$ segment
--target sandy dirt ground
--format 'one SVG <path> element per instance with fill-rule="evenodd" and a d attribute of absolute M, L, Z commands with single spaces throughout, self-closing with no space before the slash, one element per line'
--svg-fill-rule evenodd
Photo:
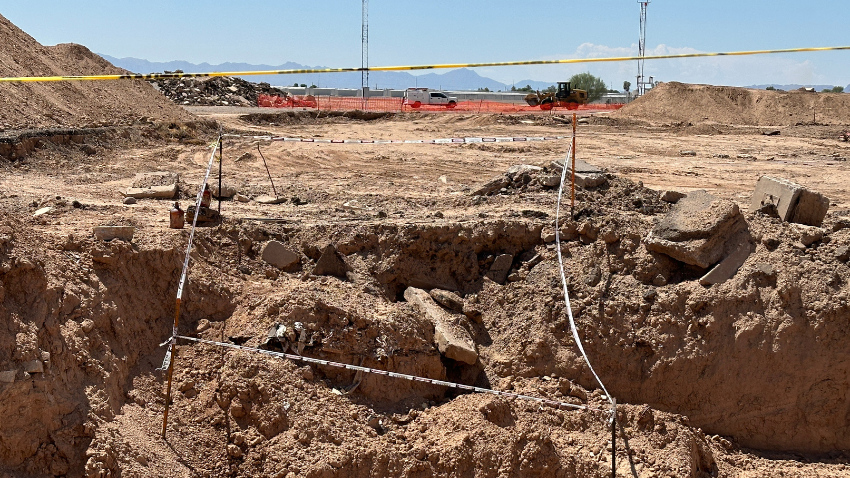
<path fill-rule="evenodd" d="M 365 120 L 301 113 L 189 108 L 201 118 L 190 125 L 149 123 L 87 136 L 82 144 L 57 145 L 44 141 L 29 157 L 0 163 L 4 313 L 10 318 L 0 360 L 13 365 L 38 360 L 48 363 L 47 373 L 19 374 L 0 404 L 7 416 L 17 410 L 22 418 L 4 425 L 0 449 L 8 476 L 269 476 L 281 477 L 406 476 L 610 476 L 610 436 L 602 412 L 566 412 L 482 395 L 457 395 L 425 385 L 398 384 L 345 372 L 187 344 L 180 345 L 168 442 L 158 436 L 164 402 L 160 343 L 168 337 L 187 230 L 168 229 L 169 200 L 142 199 L 128 206 L 121 193 L 144 173 L 167 171 L 179 174 L 182 207 L 191 204 L 219 133 L 333 139 L 425 139 L 449 137 L 570 135 L 571 127 L 546 116 L 414 114 Z M 625 404 L 621 413 L 638 476 L 850 476 L 843 447 L 849 438 L 833 420 L 846 415 L 846 354 L 837 338 L 847 334 L 838 318 L 847 313 L 847 266 L 833 257 L 850 238 L 840 225 L 848 207 L 848 146 L 835 138 L 836 126 L 791 126 L 772 137 L 753 127 L 647 125 L 597 114 L 578 125 L 577 157 L 611 172 L 608 192 L 579 191 L 577 208 L 586 216 L 562 225 L 575 309 L 589 353 L 604 381 Z M 472 196 L 472 190 L 518 163 L 546 167 L 566 154 L 567 141 L 450 145 L 330 145 L 225 137 L 222 180 L 251 201 L 222 201 L 223 224 L 198 230 L 181 333 L 257 346 L 272 323 L 304 323 L 315 342 L 304 354 L 601 407 L 605 401 L 578 355 L 567 327 L 552 242 L 555 192 L 533 186 L 484 197 Z M 832 240 L 801 252 L 793 245 L 796 228 L 761 216 L 746 214 L 759 249 L 734 281 L 707 289 L 695 283 L 693 272 L 636 246 L 668 207 L 653 190 L 706 191 L 735 202 L 746 212 L 755 182 L 762 173 L 790 179 L 828 195 L 832 209 L 824 228 Z M 479 361 L 470 367 L 442 357 L 433 344 L 434 329 L 404 297 L 406 287 L 452 290 L 481 313 L 464 325 L 478 345 Z M 300 265 L 281 271 L 260 259 L 267 241 L 279 240 L 298 254 Z M 325 245 L 333 245 L 349 267 L 343 278 L 310 274 Z M 133 225 L 133 243 L 95 241 L 92 226 Z M 500 253 L 515 257 L 510 279 L 502 285 L 483 276 Z M 262 206 L 252 198 L 273 194 L 261 153 L 284 204 Z M 632 474 L 620 440 L 618 477 Z M 772 276 L 760 272 L 761 263 L 790 264 Z M 777 399 L 770 384 L 781 384 L 789 398 Z M 820 346 L 820 359 L 806 353 Z"/>

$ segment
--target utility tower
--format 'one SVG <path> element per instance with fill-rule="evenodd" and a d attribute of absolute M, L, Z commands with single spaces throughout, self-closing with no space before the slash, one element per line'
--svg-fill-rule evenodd
<path fill-rule="evenodd" d="M 651 0 L 638 0 L 641 9 L 640 18 L 640 28 L 639 51 L 637 83 L 637 96 L 642 96 L 646 91 L 646 86 L 652 84 L 652 77 L 648 82 L 645 78 L 644 73 L 644 59 L 646 52 L 646 37 L 647 7 Z"/>
<path fill-rule="evenodd" d="M 362 29 L 361 40 L 362 44 L 361 63 L 361 68 L 364 68 L 361 72 L 361 90 L 363 98 L 364 108 L 368 99 L 369 73 L 367 69 L 369 68 L 368 53 L 368 0 L 362 0 Z"/>

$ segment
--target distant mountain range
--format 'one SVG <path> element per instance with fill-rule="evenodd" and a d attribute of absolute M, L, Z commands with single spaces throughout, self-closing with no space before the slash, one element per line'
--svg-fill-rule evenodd
<path fill-rule="evenodd" d="M 423 87 L 446 90 L 476 90 L 487 87 L 490 91 L 507 91 L 512 86 L 480 75 L 471 69 L 462 68 L 441 73 L 432 73 L 416 76 L 406 72 L 370 72 L 369 85 L 374 89 L 404 89 L 410 87 Z M 117 58 L 103 54 L 99 55 L 116 66 L 141 74 L 180 70 L 187 73 L 301 69 L 316 69 L 327 68 L 322 66 L 308 66 L 290 62 L 279 65 L 257 65 L 245 63 L 226 63 L 214 65 L 207 63 L 196 64 L 184 61 L 156 62 L 133 58 Z M 349 73 L 303 74 L 281 75 L 251 75 L 243 78 L 253 82 L 266 82 L 276 86 L 284 86 L 296 84 L 316 85 L 325 88 L 359 88 L 361 84 L 361 73 Z M 528 85 L 535 89 L 545 89 L 553 83 L 530 80 L 523 80 L 515 83 L 518 88 Z"/>
<path fill-rule="evenodd" d="M 825 89 L 832 89 L 835 85 L 814 85 L 808 84 L 804 85 L 796 84 L 788 84 L 784 85 L 776 84 L 766 84 L 762 85 L 751 85 L 744 88 L 761 89 L 765 89 L 771 86 L 776 89 L 788 91 L 795 90 L 805 87 L 806 88 L 813 88 L 819 92 Z M 850 84 L 845 88 L 845 92 L 850 92 Z"/>

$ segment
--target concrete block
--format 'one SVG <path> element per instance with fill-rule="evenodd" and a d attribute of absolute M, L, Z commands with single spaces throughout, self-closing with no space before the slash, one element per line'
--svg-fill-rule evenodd
<path fill-rule="evenodd" d="M 813 226 L 821 226 L 829 208 L 829 199 L 819 193 L 811 191 L 807 189 L 803 189 L 801 193 L 791 221 L 791 222 Z"/>
<path fill-rule="evenodd" d="M 767 176 L 762 176 L 756 184 L 751 203 L 751 210 L 755 211 L 769 204 L 774 204 L 779 217 L 782 221 L 794 222 L 814 226 L 820 226 L 828 210 L 830 200 L 819 193 L 807 189 L 800 185 L 784 179 Z"/>
<path fill-rule="evenodd" d="M 755 211 L 768 204 L 774 204 L 780 219 L 784 221 L 789 221 L 792 216 L 794 208 L 799 198 L 802 186 L 787 180 L 766 176 L 761 176 L 757 183 L 752 197 L 750 210 Z"/>
<path fill-rule="evenodd" d="M 300 256 L 283 244 L 277 241 L 269 241 L 263 249 L 262 255 L 262 259 L 266 262 L 280 269 L 287 269 L 300 262 Z"/>
<path fill-rule="evenodd" d="M 134 235 L 135 228 L 132 226 L 98 226 L 93 228 L 93 232 L 97 239 L 105 241 L 109 241 L 115 239 L 119 239 L 130 242 Z"/>

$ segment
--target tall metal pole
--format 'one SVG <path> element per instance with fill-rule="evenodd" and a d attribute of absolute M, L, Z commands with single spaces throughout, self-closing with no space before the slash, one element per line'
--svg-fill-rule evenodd
<path fill-rule="evenodd" d="M 637 96 L 642 96 L 645 92 L 644 59 L 646 52 L 646 36 L 647 8 L 650 0 L 638 0 L 641 9 L 640 20 L 639 53 L 637 83 Z"/>
<path fill-rule="evenodd" d="M 361 60 L 361 68 L 364 68 L 361 72 L 361 93 L 363 96 L 363 109 L 365 110 L 367 106 L 368 98 L 369 73 L 368 70 L 369 65 L 368 56 L 368 0 L 362 0 L 362 24 L 361 41 L 362 45 Z"/>

